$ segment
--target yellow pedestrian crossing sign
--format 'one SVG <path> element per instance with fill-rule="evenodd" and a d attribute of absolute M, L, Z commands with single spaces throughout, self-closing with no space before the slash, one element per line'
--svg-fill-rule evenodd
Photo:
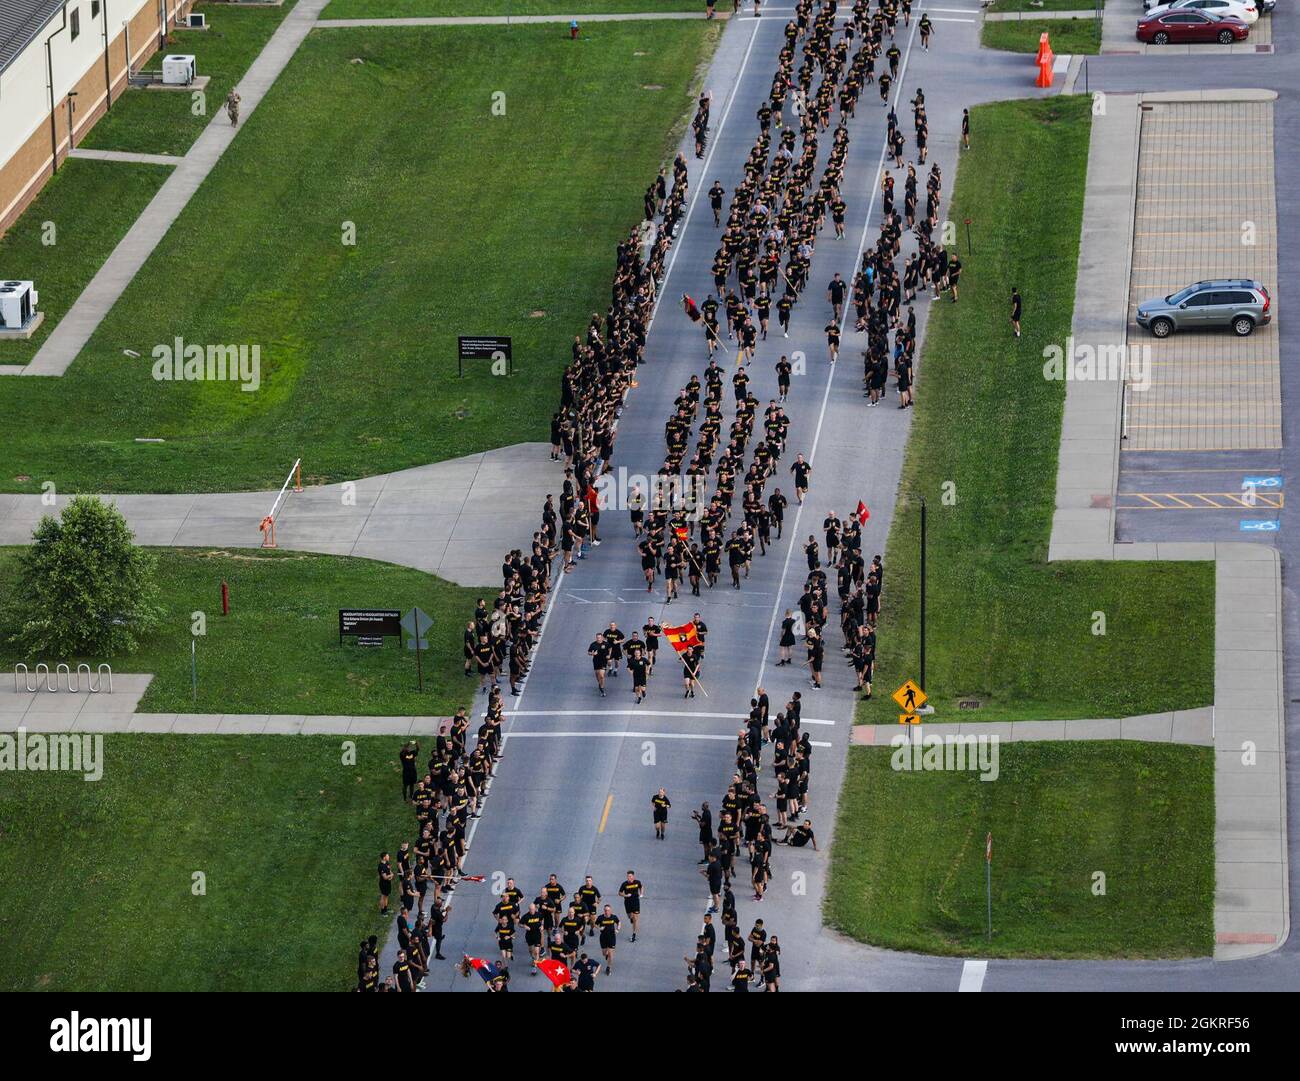
<path fill-rule="evenodd" d="M 915 713 L 921 709 L 927 701 L 927 695 L 915 682 L 909 679 L 892 696 L 901 709 L 909 713 Z"/>

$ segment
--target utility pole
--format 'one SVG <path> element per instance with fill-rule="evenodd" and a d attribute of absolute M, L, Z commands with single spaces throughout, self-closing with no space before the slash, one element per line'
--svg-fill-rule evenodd
<path fill-rule="evenodd" d="M 927 509 L 925 500 L 922 496 L 920 514 L 920 587 L 919 592 L 920 618 L 919 686 L 923 692 L 926 688 L 926 560 L 927 538 Z"/>

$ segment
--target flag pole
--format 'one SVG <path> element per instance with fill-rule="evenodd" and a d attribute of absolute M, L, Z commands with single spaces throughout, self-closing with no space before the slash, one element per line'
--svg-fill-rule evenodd
<path fill-rule="evenodd" d="M 704 325 L 706 329 L 706 336 L 711 338 L 724 349 L 729 357 L 731 353 L 719 336 L 706 321 Z"/>
<path fill-rule="evenodd" d="M 697 674 L 697 669 L 693 668 L 686 664 L 685 666 L 691 677 L 699 686 L 705 697 L 710 697 L 707 692 Z"/>

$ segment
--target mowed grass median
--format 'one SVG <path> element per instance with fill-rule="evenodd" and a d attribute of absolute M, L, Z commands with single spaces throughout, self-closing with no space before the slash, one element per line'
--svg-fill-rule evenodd
<path fill-rule="evenodd" d="M 1069 743 L 1001 744 L 997 780 L 982 781 L 976 772 L 904 772 L 893 769 L 889 748 L 854 748 L 850 754 L 832 857 L 827 922 L 848 934 L 878 946 L 936 954 L 1033 957 L 1179 957 L 1208 955 L 1213 949 L 1214 843 L 1213 750 L 1208 748 L 1135 743 Z M 991 943 L 986 936 L 985 839 L 993 834 Z"/>
<path fill-rule="evenodd" d="M 162 622 L 134 654 L 108 658 L 116 671 L 155 674 L 139 708 L 143 712 L 404 716 L 444 716 L 473 701 L 478 679 L 464 677 L 462 663 L 462 632 L 479 596 L 492 597 L 492 591 L 463 588 L 427 573 L 367 559 L 257 550 L 156 549 Z M 436 620 L 421 660 L 424 691 L 417 690 L 416 654 L 392 637 L 381 647 L 361 647 L 348 637 L 339 645 L 337 612 L 341 608 L 387 608 L 408 611 L 417 605 Z M 0 598 L 12 596 L 19 568 L 18 549 L 0 549 Z M 35 659 L 17 653 L 8 640 L 16 628 L 5 625 L 0 611 L 0 668 Z M 221 616 L 221 581 L 230 584 L 231 615 Z M 191 639 L 197 644 L 198 693 L 193 693 L 191 671 Z M 203 613 L 205 634 L 194 636 L 195 613 Z M 106 657 L 93 656 L 81 658 L 95 666 Z"/>
<path fill-rule="evenodd" d="M 35 491 L 48 479 L 64 491 L 213 491 L 278 487 L 294 458 L 302 457 L 308 481 L 349 479 L 545 437 L 573 337 L 607 303 L 617 244 L 641 218 L 643 195 L 686 121 L 700 66 L 711 55 L 720 24 L 680 21 L 599 24 L 574 43 L 556 26 L 319 30 L 312 33 L 67 374 L 59 380 L 14 381 L 0 389 L 0 428 L 7 436 L 0 490 Z M 236 382 L 157 382 L 152 351 L 180 337 L 187 344 L 260 346 L 260 387 L 249 393 Z M 515 376 L 506 378 L 479 364 L 457 379 L 456 335 L 489 333 L 513 336 Z"/>
<path fill-rule="evenodd" d="M 325 19 L 361 18 L 571 15 L 645 13 L 696 13 L 703 17 L 705 13 L 705 0 L 332 0 L 321 17 Z M 719 0 L 717 11 L 730 11 L 730 6 Z"/>
<path fill-rule="evenodd" d="M 1024 19 L 985 21 L 981 29 L 981 45 L 990 49 L 1023 53 L 1037 53 L 1042 33 L 1048 33 L 1053 53 L 1057 55 L 1094 55 L 1099 53 L 1101 39 L 1100 26 L 1095 18 L 1049 19 Z M 1087 10 L 1086 2 L 1081 9 Z"/>
<path fill-rule="evenodd" d="M 357 942 L 370 934 L 385 935 L 389 921 L 379 919 L 375 868 L 379 853 L 409 836 L 414 824 L 411 808 L 400 800 L 399 738 L 351 737 L 356 759 L 347 758 L 343 737 L 143 735 L 106 734 L 102 778 L 90 784 L 73 772 L 0 772 L 0 890 L 6 901 L 0 914 L 0 989 L 7 991 L 350 990 Z"/>
<path fill-rule="evenodd" d="M 972 150 L 963 154 L 949 219 L 973 218 L 973 256 L 961 241 L 961 302 L 940 301 L 931 313 L 918 372 L 918 400 L 886 556 L 874 700 L 859 707 L 859 721 L 893 723 L 898 711 L 888 695 L 906 679 L 919 676 L 919 499 L 928 504 L 927 650 L 926 689 L 941 721 L 957 720 L 959 700 L 978 701 L 979 712 L 961 712 L 961 719 L 986 720 L 1116 717 L 1208 705 L 1213 701 L 1214 570 L 1210 563 L 1047 562 L 1065 385 L 1043 378 L 1043 347 L 1064 343 L 1071 327 L 1090 124 L 1088 99 L 1073 97 L 986 105 L 972 110 Z M 1015 284 L 1024 298 L 1023 338 L 1012 337 L 1008 297 Z"/>

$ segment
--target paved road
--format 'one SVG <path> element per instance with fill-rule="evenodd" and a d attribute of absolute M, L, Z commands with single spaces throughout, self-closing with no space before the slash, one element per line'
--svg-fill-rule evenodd
<path fill-rule="evenodd" d="M 868 412 L 861 396 L 858 335 L 848 334 L 835 370 L 827 362 L 822 329 L 831 312 L 819 298 L 834 271 L 850 278 L 864 232 L 873 241 L 877 226 L 873 206 L 884 134 L 884 110 L 870 87 L 851 126 L 847 240 L 822 236 L 814 263 L 811 288 L 794 315 L 789 342 L 778 337 L 761 345 L 754 365 L 756 392 L 762 401 L 776 393 L 772 366 L 781 352 L 805 351 L 808 374 L 795 380 L 787 410 L 792 420 L 787 456 L 802 451 L 815 465 L 807 510 L 788 521 L 784 540 L 759 560 L 741 592 L 721 588 L 665 607 L 660 592 L 648 599 L 626 520 L 603 516 L 604 545 L 564 582 L 551 610 L 529 684 L 509 721 L 506 756 L 471 844 L 468 872 L 512 875 L 529 891 L 554 870 L 571 890 L 587 872 L 608 893 L 632 867 L 647 885 L 645 933 L 635 945 L 624 943 L 611 989 L 666 990 L 683 985 L 683 963 L 707 903 L 689 811 L 707 799 L 716 807 L 730 775 L 736 733 L 755 684 L 764 684 L 777 709 L 798 689 L 804 694 L 815 749 L 811 798 L 814 821 L 824 840 L 830 836 L 852 719 L 851 678 L 830 648 L 825 690 L 811 691 L 798 669 L 772 668 L 772 628 L 785 608 L 795 606 L 805 566 L 791 539 L 817 530 L 827 511 L 849 512 L 861 497 L 873 510 L 863 540 L 868 552 L 884 551 L 910 415 L 888 403 Z M 820 925 L 827 853 L 777 849 L 769 898 L 759 905 L 738 897 L 744 931 L 757 915 L 785 942 L 784 985 L 791 989 L 922 987 L 956 989 L 962 962 L 885 954 L 848 942 Z M 703 199 L 677 242 L 661 309 L 650 333 L 645 373 L 621 421 L 615 462 L 631 472 L 650 473 L 662 460 L 662 429 L 677 391 L 707 360 L 699 332 L 686 322 L 673 298 L 706 295 L 717 234 Z M 933 126 L 931 147 L 949 186 L 956 171 L 956 131 L 962 106 L 1032 92 L 1024 57 L 977 53 L 973 4 L 969 22 L 944 22 L 928 55 L 902 34 L 907 66 L 899 89 L 904 101 L 923 85 Z M 730 190 L 756 133 L 754 112 L 767 90 L 781 40 L 781 20 L 738 20 L 728 27 L 707 83 L 715 92 L 715 129 L 704 169 L 692 165 L 692 189 L 699 192 L 718 177 Z M 675 664 L 653 678 L 648 703 L 634 708 L 626 678 L 610 681 L 610 698 L 598 698 L 584 649 L 597 631 L 615 619 L 627 632 L 650 616 L 683 621 L 697 610 L 710 627 L 705 697 L 684 702 Z M 491 955 L 488 887 L 463 884 L 458 891 L 447 950 Z M 668 842 L 653 841 L 648 799 L 663 784 L 675 804 Z M 435 988 L 480 986 L 447 974 L 429 982 Z M 923 327 L 927 304 L 917 306 Z"/>
<path fill-rule="evenodd" d="M 646 932 L 636 946 L 623 945 L 611 989 L 662 989 L 681 985 L 682 965 L 706 898 L 693 869 L 693 835 L 683 813 L 704 798 L 716 801 L 730 772 L 734 723 L 701 713 L 742 711 L 754 680 L 762 680 L 778 705 L 799 682 L 764 665 L 763 650 L 773 613 L 792 603 L 800 577 L 797 557 L 785 575 L 786 547 L 759 561 L 743 592 L 713 594 L 697 605 L 711 628 L 709 700 L 684 703 L 657 681 L 644 711 L 634 717 L 622 686 L 606 701 L 595 700 L 581 647 L 611 617 L 626 627 L 661 609 L 638 602 L 637 572 L 629 545 L 606 544 L 558 598 L 507 745 L 507 756 L 473 840 L 470 871 L 512 873 L 530 890 L 554 869 L 570 889 L 588 872 L 608 892 L 631 866 L 647 884 Z M 991 962 L 986 966 L 871 949 L 846 942 L 820 926 L 824 857 L 778 850 L 772 891 L 762 906 L 740 901 L 742 929 L 759 913 L 785 942 L 786 987 L 796 989 L 916 990 L 1256 990 L 1300 987 L 1294 939 L 1272 955 L 1246 962 Z M 817 445 L 813 490 L 804 528 L 831 507 L 842 511 L 860 495 L 874 508 L 865 546 L 879 551 L 889 526 L 905 422 L 893 409 L 862 410 L 847 339 L 840 370 L 830 378 L 817 362 L 791 396 L 791 452 Z M 1277 176 L 1294 175 L 1297 154 L 1295 30 L 1284 24 L 1277 36 L 1279 57 L 1198 58 L 1104 57 L 1089 61 L 1090 89 L 1143 90 L 1246 86 L 1279 89 Z M 952 181 L 952 118 L 962 105 L 1024 93 L 1023 58 L 975 52 L 973 26 L 940 24 L 936 52 L 910 56 L 903 93 L 924 84 L 935 128 L 935 154 Z M 654 467 L 662 423 L 676 387 L 703 364 L 697 340 L 667 308 L 651 334 L 650 356 L 656 378 L 644 380 L 624 420 L 618 459 L 630 467 Z M 850 708 L 845 672 L 831 666 L 825 691 L 805 692 L 807 714 L 832 723 L 812 728 L 825 747 L 816 752 L 812 801 L 815 819 L 826 833 L 843 767 Z M 753 133 L 748 118 L 768 72 L 757 64 L 737 83 L 737 117 L 715 140 L 713 174 L 729 184 Z M 455 903 L 448 950 L 490 953 L 487 889 L 465 885 Z M 695 217 L 682 240 L 667 296 L 706 288 L 705 271 L 713 240 L 706 223 Z M 851 235 L 862 228 L 861 197 L 874 177 L 880 126 L 866 106 L 855 124 L 850 176 L 857 176 Z M 1279 183 L 1279 293 L 1295 268 L 1296 196 Z M 725 86 L 750 33 L 767 51 L 771 27 L 730 26 L 710 81 Z M 666 784 L 675 804 L 671 839 L 660 845 L 651 838 L 647 801 L 659 784 Z M 819 319 L 802 304 L 790 344 L 820 360 Z M 823 240 L 813 274 L 814 285 L 853 262 Z M 1300 657 L 1300 632 L 1287 590 L 1288 678 Z M 1294 422 L 1292 389 L 1283 383 L 1284 437 Z M 1281 320 L 1283 371 L 1296 342 Z M 807 894 L 791 896 L 791 873 L 807 873 Z M 478 985 L 439 975 L 434 987 Z M 1295 856 L 1297 800 L 1292 798 L 1290 836 Z M 1289 556 L 1288 511 L 1278 541 Z M 758 357 L 758 372 L 772 361 L 771 343 Z M 644 439 L 653 448 L 645 455 L 627 453 Z"/>

